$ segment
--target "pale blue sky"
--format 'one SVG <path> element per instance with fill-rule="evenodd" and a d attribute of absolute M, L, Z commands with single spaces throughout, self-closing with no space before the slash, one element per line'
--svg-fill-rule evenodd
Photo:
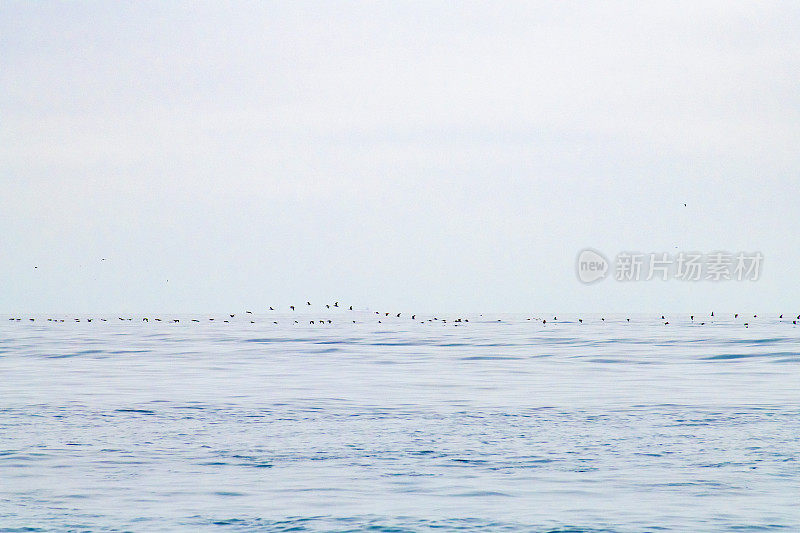
<path fill-rule="evenodd" d="M 336 299 L 361 306 L 448 311 L 703 311 L 716 309 L 799 312 L 800 132 L 800 5 L 795 2 L 527 2 L 523 3 L 433 2 L 0 2 L 0 312 L 221 311 Z M 574 260 L 587 245 L 612 256 L 621 251 L 760 251 L 765 255 L 762 279 L 755 283 L 603 282 L 588 287 L 576 281 Z"/>

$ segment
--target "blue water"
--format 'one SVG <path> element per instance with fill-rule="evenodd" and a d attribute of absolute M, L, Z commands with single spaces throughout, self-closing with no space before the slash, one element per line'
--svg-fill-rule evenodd
<path fill-rule="evenodd" d="M 53 316 L 0 321 L 0 530 L 5 531 L 588 531 L 800 531 L 800 330 L 787 319 L 704 317 L 705 326 L 686 317 L 618 317 L 548 317 L 546 325 L 528 316 L 466 316 L 469 322 L 454 323 L 455 316 L 380 317 L 372 312 L 327 312 L 267 315 L 163 316 L 161 322 L 134 317 L 79 317 Z"/>

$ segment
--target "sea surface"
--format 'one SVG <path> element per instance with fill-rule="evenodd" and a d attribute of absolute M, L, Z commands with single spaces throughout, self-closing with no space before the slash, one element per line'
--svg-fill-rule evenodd
<path fill-rule="evenodd" d="M 581 316 L 523 315 L 402 315 L 333 309 L 318 312 L 183 316 L 65 316 L 4 316 L 0 322 L 0 531 L 555 531 L 559 532 L 730 531 L 800 531 L 800 330 L 789 318 L 722 316 Z"/>

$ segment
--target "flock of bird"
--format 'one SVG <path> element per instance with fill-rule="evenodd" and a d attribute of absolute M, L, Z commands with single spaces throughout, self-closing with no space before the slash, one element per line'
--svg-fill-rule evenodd
<path fill-rule="evenodd" d="M 395 319 L 406 318 L 412 321 L 422 323 L 436 323 L 457 326 L 469 323 L 469 319 L 464 317 L 448 318 L 434 317 L 417 319 L 417 313 L 388 312 L 374 311 L 379 325 L 387 318 Z M 586 323 L 583 318 L 559 321 L 558 316 L 553 316 L 552 320 L 538 317 L 526 318 L 526 321 L 539 322 L 543 325 L 550 323 L 567 323 L 576 322 L 580 324 Z M 49 322 L 108 322 L 109 318 L 88 318 L 84 317 L 71 319 L 57 318 L 39 319 Z M 715 315 L 712 311 L 707 318 L 693 315 L 689 315 L 690 322 L 702 326 L 714 321 Z M 156 317 L 141 317 L 141 322 L 155 322 L 180 323 L 182 319 L 174 318 L 164 319 Z M 329 318 L 319 318 L 309 319 L 305 317 L 302 322 L 308 321 L 308 325 L 326 325 L 335 323 Z M 229 323 L 236 317 L 236 313 L 231 313 L 221 319 L 214 317 L 207 317 L 201 321 Z M 346 312 L 354 311 L 353 306 L 340 306 L 338 300 L 330 304 L 324 304 L 326 310 L 339 309 Z M 732 317 L 734 321 L 739 322 L 745 327 L 750 327 L 750 319 L 735 312 Z M 299 309 L 305 308 L 310 311 L 313 307 L 310 301 L 306 301 L 306 306 L 288 305 L 289 314 L 293 314 Z M 373 311 L 362 312 L 357 310 L 359 320 L 351 319 L 352 323 L 376 322 L 364 319 L 364 312 L 372 315 Z M 800 318 L 800 314 L 793 318 L 784 319 L 784 314 L 779 314 L 778 320 L 796 325 Z M 24 322 L 35 322 L 37 318 L 29 318 L 9 317 L 9 321 Z M 252 325 L 256 323 L 255 317 L 251 311 L 245 311 L 243 315 Z M 504 319 L 487 319 L 481 313 L 478 317 L 480 322 L 504 322 Z M 116 317 L 117 321 L 129 322 L 134 321 L 134 317 Z M 659 317 L 664 325 L 670 325 L 670 320 L 664 314 Z M 197 323 L 201 322 L 200 318 L 190 318 L 183 321 Z M 297 319 L 291 318 L 291 323 L 297 324 L 301 323 L 299 314 Z M 281 312 L 275 308 L 269 305 L 268 312 Z M 599 317 L 599 323 L 606 323 L 606 317 Z M 279 324 L 279 320 L 272 320 L 272 324 Z M 625 318 L 625 322 L 631 322 L 631 318 Z M 756 319 L 759 315 L 755 314 L 751 318 Z M 507 318 L 505 321 L 514 322 Z M 593 318 L 596 323 L 598 318 Z M 285 324 L 286 320 L 281 319 Z"/>

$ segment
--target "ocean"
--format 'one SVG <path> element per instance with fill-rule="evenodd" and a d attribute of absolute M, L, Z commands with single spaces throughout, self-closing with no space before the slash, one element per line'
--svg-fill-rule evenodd
<path fill-rule="evenodd" d="M 791 318 L 711 316 L 531 315 L 387 315 L 335 309 L 315 312 L 200 315 L 94 315 L 4 316 L 0 322 L 0 531 L 534 531 L 539 532 L 800 531 L 800 331 Z"/>

